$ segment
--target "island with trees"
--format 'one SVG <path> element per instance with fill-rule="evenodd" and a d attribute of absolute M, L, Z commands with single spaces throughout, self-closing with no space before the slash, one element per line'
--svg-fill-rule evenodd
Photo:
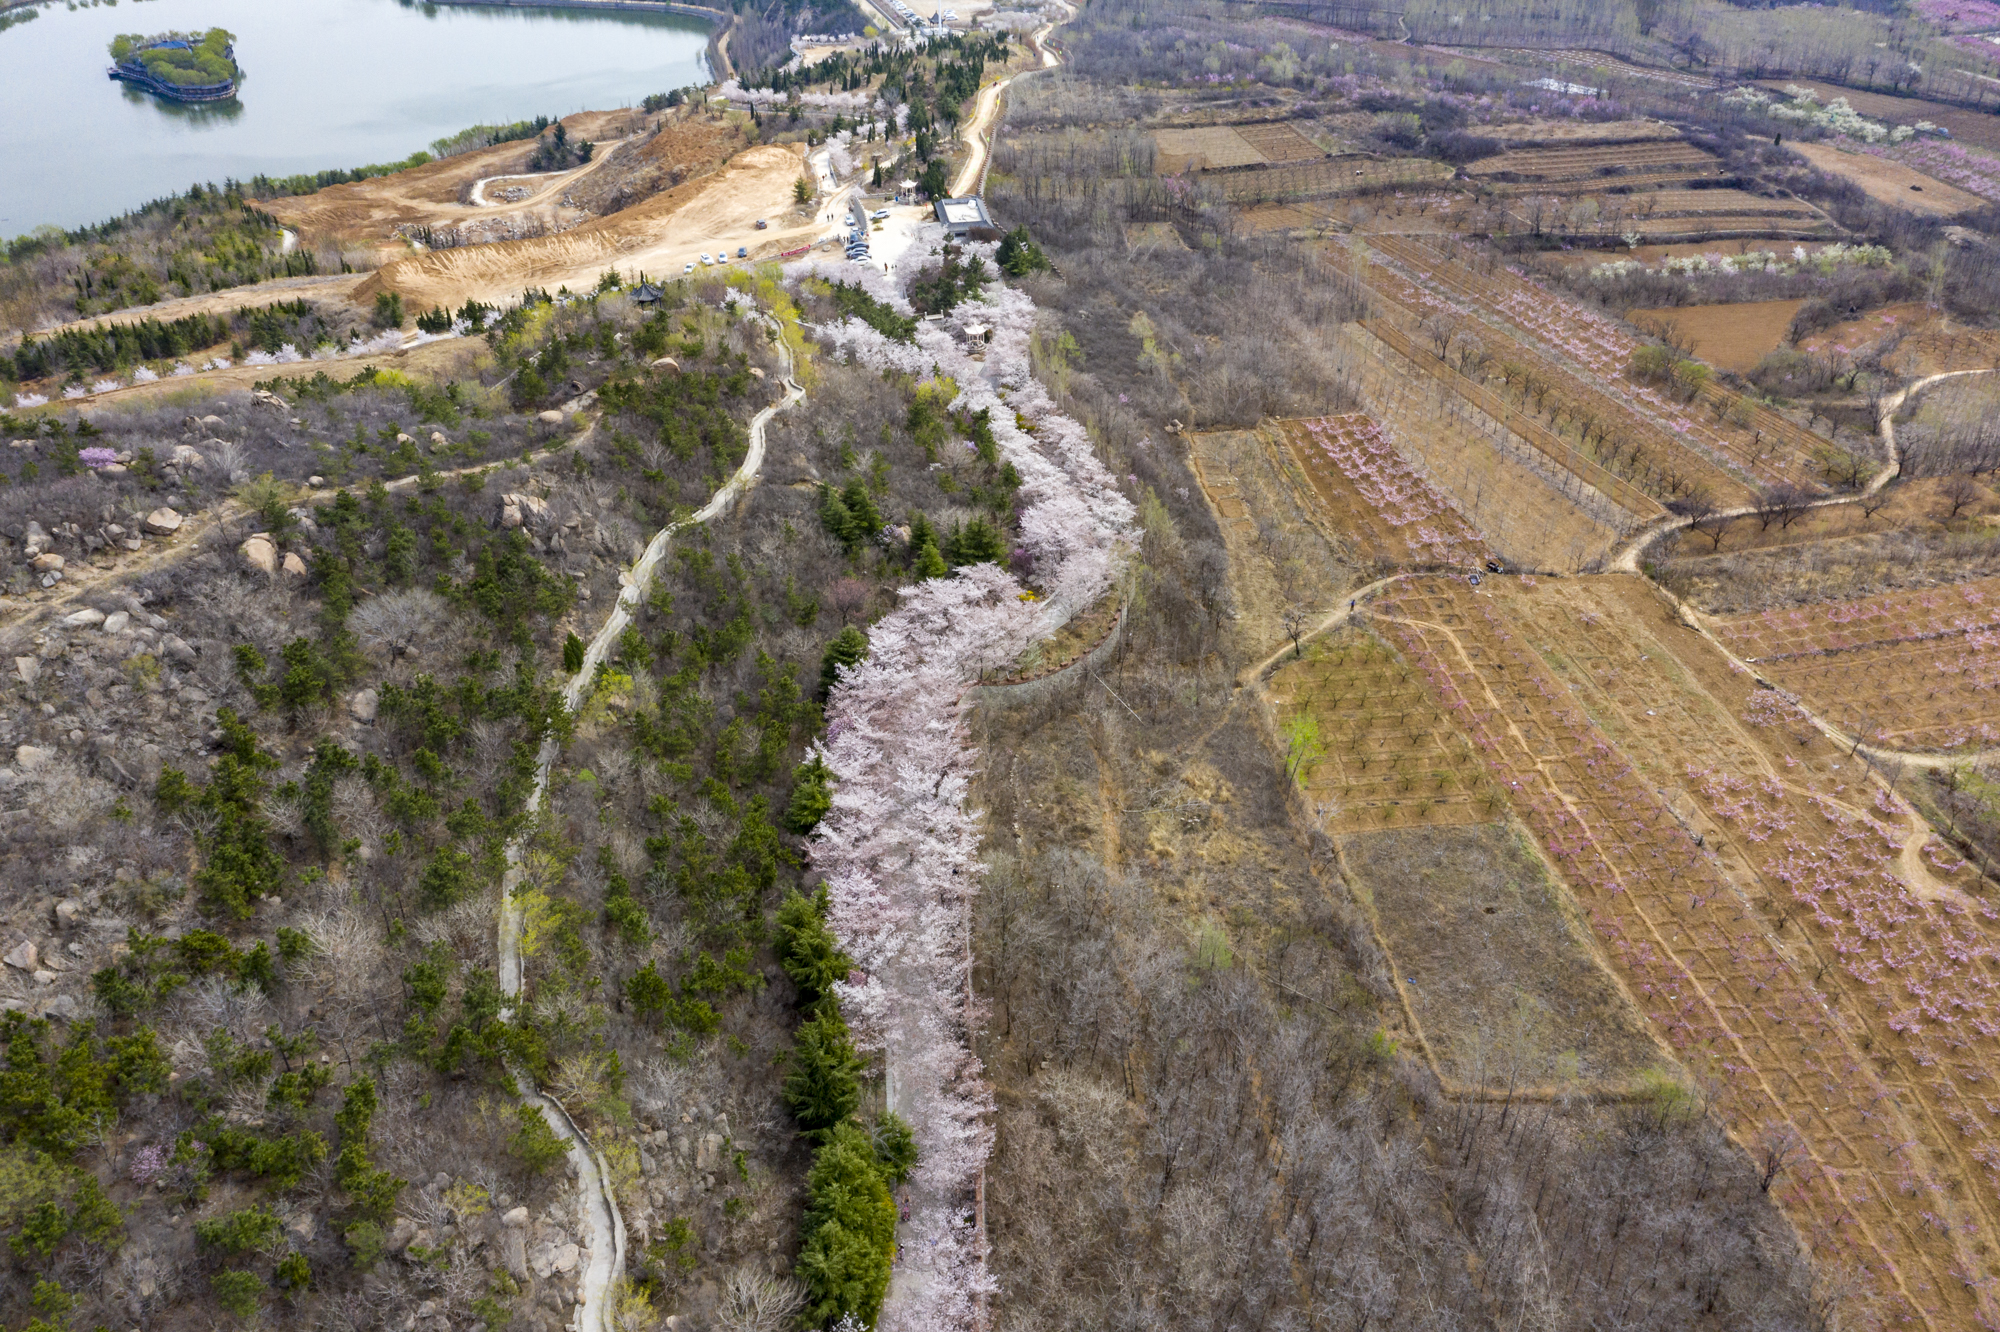
<path fill-rule="evenodd" d="M 109 46 L 114 63 L 108 75 L 168 99 L 186 102 L 222 101 L 235 96 L 240 70 L 234 59 L 233 34 L 218 26 L 203 33 L 167 32 L 149 37 L 122 33 Z"/>

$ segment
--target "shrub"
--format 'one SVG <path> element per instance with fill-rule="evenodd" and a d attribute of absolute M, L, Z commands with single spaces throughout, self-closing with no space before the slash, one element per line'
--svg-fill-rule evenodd
<path fill-rule="evenodd" d="M 859 1075 L 863 1064 L 852 1043 L 846 1025 L 837 1012 L 824 1008 L 799 1027 L 788 1063 L 788 1072 L 781 1095 L 803 1130 L 822 1134 L 851 1117 L 859 1101 Z"/>
<path fill-rule="evenodd" d="M 779 961 L 800 992 L 802 1003 L 815 1007 L 832 996 L 834 984 L 846 979 L 853 966 L 824 922 L 829 898 L 824 884 L 809 898 L 794 889 L 786 895 L 777 912 L 778 936 L 776 950 Z"/>
<path fill-rule="evenodd" d="M 800 1318 L 804 1327 L 826 1327 L 850 1315 L 864 1326 L 873 1326 L 887 1288 L 895 1247 L 896 1207 L 869 1140 L 857 1124 L 841 1124 L 818 1150 L 808 1176 L 808 1204 L 803 1226 L 803 1241 L 795 1273 L 808 1289 L 808 1303 Z"/>
<path fill-rule="evenodd" d="M 196 1237 L 203 1243 L 234 1254 L 261 1250 L 271 1245 L 279 1236 L 281 1228 L 279 1218 L 265 1207 L 251 1207 L 219 1217 L 199 1220 L 195 1223 Z"/>
<path fill-rule="evenodd" d="M 893 1185 L 900 1185 L 906 1180 L 917 1159 L 917 1150 L 912 1129 L 908 1124 L 892 1111 L 885 1111 L 876 1119 L 873 1129 L 873 1148 L 885 1178 Z"/>
<path fill-rule="evenodd" d="M 263 1280 L 253 1273 L 239 1270 L 225 1270 L 210 1277 L 211 1288 L 219 1305 L 227 1312 L 240 1319 L 248 1320 L 257 1313 L 265 1286 Z"/>
<path fill-rule="evenodd" d="M 794 833 L 803 836 L 811 832 L 831 807 L 831 771 L 815 754 L 795 769 L 793 790 L 784 816 L 785 826 Z"/>
<path fill-rule="evenodd" d="M 820 676 L 820 698 L 826 698 L 836 681 L 839 668 L 853 666 L 866 659 L 869 647 L 866 635 L 856 626 L 846 626 L 830 641 L 823 655 Z"/>
<path fill-rule="evenodd" d="M 509 1140 L 509 1148 L 531 1175 L 538 1175 L 564 1160 L 567 1155 L 567 1143 L 549 1124 L 539 1108 L 532 1105 L 516 1106 L 518 1129 Z"/>

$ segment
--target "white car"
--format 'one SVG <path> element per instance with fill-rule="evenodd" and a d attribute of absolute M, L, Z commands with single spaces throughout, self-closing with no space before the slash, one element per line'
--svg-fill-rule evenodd
<path fill-rule="evenodd" d="M 881 209 L 870 214 L 871 220 L 880 221 L 887 219 L 890 215 L 890 210 L 886 209 Z"/>
<path fill-rule="evenodd" d="M 691 273 L 696 265 L 692 262 L 689 262 L 684 265 L 683 274 Z"/>
<path fill-rule="evenodd" d="M 712 266 L 714 261 L 710 254 L 703 252 L 700 256 L 700 261 L 703 266 Z"/>

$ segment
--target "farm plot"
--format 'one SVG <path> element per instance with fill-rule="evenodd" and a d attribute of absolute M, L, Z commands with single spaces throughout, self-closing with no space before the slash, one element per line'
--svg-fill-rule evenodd
<path fill-rule="evenodd" d="M 1517 810 L 1578 894 L 1593 926 L 1657 1030 L 1710 1081 L 1715 1107 L 1741 1142 L 1783 1163 L 1773 1188 L 1818 1259 L 1859 1279 L 1869 1308 L 1848 1322 L 1956 1328 L 1994 1319 L 1996 1202 L 2000 1192 L 2000 1099 L 1985 1094 L 2000 1035 L 2000 985 L 1991 972 L 1993 906 L 1933 878 L 1915 853 L 1929 832 L 1899 798 L 1871 783 L 1797 715 L 1673 621 L 1637 578 L 1505 582 L 1477 594 L 1459 581 L 1430 578 L 1382 605 L 1384 629 L 1467 733 Z"/>
<path fill-rule="evenodd" d="M 1739 235 L 1773 236 L 1807 240 L 1834 233 L 1830 219 L 1813 205 L 1797 200 L 1770 200 L 1730 187 L 1680 188 L 1689 177 L 1640 172 L 1616 179 L 1614 189 L 1594 184 L 1587 189 L 1532 183 L 1494 186 L 1496 192 L 1507 196 L 1506 210 L 1516 226 L 1571 235 L 1607 237 L 1636 233 L 1663 241 L 1676 239 L 1697 240 Z"/>
<path fill-rule="evenodd" d="M 1711 384 L 1692 402 L 1681 402 L 1658 388 L 1631 380 L 1625 369 L 1639 341 L 1619 325 L 1505 268 L 1475 269 L 1438 244 L 1413 238 L 1382 236 L 1373 240 L 1379 254 L 1395 263 L 1407 280 L 1430 290 L 1449 309 L 1483 316 L 1476 337 L 1513 333 L 1521 340 L 1509 353 L 1537 347 L 1584 372 L 1582 383 L 1570 375 L 1563 394 L 1613 419 L 1621 418 L 1637 426 L 1634 437 L 1657 448 L 1680 448 L 1738 475 L 1766 483 L 1817 484 L 1826 439 L 1728 390 Z M 1711 498 L 1724 504 L 1725 489 L 1711 483 Z"/>
<path fill-rule="evenodd" d="M 1638 326 L 1656 332 L 1670 323 L 1690 338 L 1695 356 L 1720 369 L 1743 372 L 1753 369 L 1761 358 L 1781 345 L 1799 308 L 1804 304 L 1803 297 L 1777 300 L 1628 310 L 1625 317 Z"/>
<path fill-rule="evenodd" d="M 1388 646 L 1365 629 L 1343 629 L 1316 641 L 1305 656 L 1282 665 L 1269 683 L 1282 731 L 1295 738 L 1292 761 L 1322 827 L 1335 834 L 1390 828 L 1455 826 L 1490 820 L 1505 806 L 1504 796 L 1489 782 L 1470 744 L 1436 705 L 1418 675 Z"/>
<path fill-rule="evenodd" d="M 1475 178 L 1544 183 L 1600 181 L 1613 177 L 1618 184 L 1630 173 L 1665 179 L 1721 174 L 1722 168 L 1718 158 L 1683 142 L 1654 140 L 1639 142 L 1610 142 L 1576 146 L 1515 148 L 1472 163 L 1464 169 Z"/>
<path fill-rule="evenodd" d="M 1482 408 L 1534 423 L 1575 442 L 1561 447 L 1582 454 L 1588 468 L 1608 472 L 1620 483 L 1662 502 L 1702 491 L 1721 504 L 1749 503 L 1753 490 L 1745 476 L 1696 446 L 1653 413 L 1636 410 L 1631 394 L 1611 395 L 1624 385 L 1615 380 L 1598 388 L 1595 376 L 1576 374 L 1523 335 L 1524 330 L 1552 339 L 1557 346 L 1603 357 L 1602 342 L 1615 338 L 1628 349 L 1638 344 L 1610 321 L 1571 306 L 1551 312 L 1486 308 L 1455 285 L 1423 285 L 1423 270 L 1403 257 L 1428 253 L 1407 237 L 1374 236 L 1377 253 L 1398 263 L 1369 266 L 1365 281 L 1388 309 L 1370 326 L 1401 323 L 1400 333 L 1384 333 L 1416 343 L 1430 342 L 1436 351 L 1416 351 L 1450 367 L 1442 370 L 1423 360 L 1424 368 L 1459 375 L 1475 398 L 1492 397 L 1496 405 Z M 1620 496 L 1617 502 L 1635 513 L 1640 509 Z M 1665 405 L 1667 399 L 1649 389 L 1644 392 Z M 1676 419 L 1687 415 L 1671 403 Z"/>
<path fill-rule="evenodd" d="M 1203 182 L 1218 189 L 1233 203 L 1286 202 L 1355 193 L 1365 193 L 1388 187 L 1408 187 L 1440 183 L 1451 178 L 1452 168 L 1440 162 L 1414 158 L 1324 157 L 1314 160 L 1205 173 Z"/>
<path fill-rule="evenodd" d="M 1226 125 L 1183 129 L 1161 129 L 1154 133 L 1157 169 L 1161 175 L 1174 175 L 1191 168 L 1200 169 L 1262 165 L 1267 159 L 1235 128 Z"/>
<path fill-rule="evenodd" d="M 1265 163 L 1283 163 L 1324 158 L 1329 155 L 1291 123 L 1277 123 L 1236 126 L 1236 131 L 1240 138 L 1254 149 Z"/>
<path fill-rule="evenodd" d="M 1274 423 L 1274 429 L 1307 478 L 1324 508 L 1332 530 L 1357 542 L 1365 554 L 1391 564 L 1476 570 L 1491 557 L 1485 540 L 1450 498 L 1415 469 L 1382 426 L 1361 413 L 1343 416 Z"/>
<path fill-rule="evenodd" d="M 1509 823 L 1484 823 L 1467 826 L 1364 832 L 1341 837 L 1341 865 L 1370 909 L 1417 1033 L 1444 1077 L 1459 1085 L 1532 1094 L 1625 1090 L 1635 1075 L 1661 1061 L 1661 1053 L 1637 1012 L 1594 956 L 1588 933 L 1526 839 Z"/>
<path fill-rule="evenodd" d="M 1905 591 L 1841 603 L 1719 619 L 1713 627 L 1719 639 L 1818 713 L 1883 748 L 1945 751 L 2000 743 L 2000 579 L 1984 579 L 1955 586 Z"/>
<path fill-rule="evenodd" d="M 1350 354 L 1343 359 L 1351 379 L 1370 412 L 1386 424 L 1435 485 L 1445 490 L 1506 563 L 1522 567 L 1574 571 L 1603 556 L 1636 523 L 1633 515 L 1585 484 L 1545 448 L 1521 436 L 1528 423 L 1504 424 L 1468 401 L 1458 386 L 1418 371 L 1422 363 L 1359 325 L 1342 330 Z"/>

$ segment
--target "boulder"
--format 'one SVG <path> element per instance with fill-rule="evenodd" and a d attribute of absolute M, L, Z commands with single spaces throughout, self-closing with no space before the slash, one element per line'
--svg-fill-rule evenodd
<path fill-rule="evenodd" d="M 525 525 L 538 525 L 547 517 L 548 507 L 546 501 L 536 496 L 522 493 L 509 493 L 501 496 L 501 507 L 498 521 L 502 527 L 517 528 Z"/>
<path fill-rule="evenodd" d="M 56 750 L 49 747 L 40 747 L 22 744 L 16 747 L 15 764 L 21 772 L 32 772 L 44 766 L 56 756 Z"/>
<path fill-rule="evenodd" d="M 22 971 L 33 972 L 39 967 L 39 950 L 32 940 L 23 939 L 1 959 L 8 966 Z"/>
<path fill-rule="evenodd" d="M 32 656 L 17 656 L 14 661 L 18 675 L 23 685 L 32 687 L 39 679 L 39 658 Z"/>
<path fill-rule="evenodd" d="M 379 696 L 377 690 L 368 688 L 356 692 L 349 698 L 348 707 L 350 714 L 357 722 L 372 722 L 376 719 L 379 709 Z"/>
<path fill-rule="evenodd" d="M 64 556 L 50 552 L 37 553 L 30 562 L 32 568 L 36 573 L 59 572 L 65 567 L 66 561 Z"/>
<path fill-rule="evenodd" d="M 247 567 L 267 575 L 275 575 L 278 567 L 278 554 L 276 546 L 267 535 L 259 534 L 246 539 L 239 547 L 239 553 Z"/>
<path fill-rule="evenodd" d="M 94 608 L 85 608 L 63 617 L 60 623 L 70 627 L 80 628 L 101 625 L 108 619 L 103 612 Z"/>
<path fill-rule="evenodd" d="M 765 378 L 765 373 L 761 368 L 751 367 L 749 373 L 755 378 L 761 380 Z"/>
<path fill-rule="evenodd" d="M 73 928 L 83 916 L 84 904 L 79 898 L 69 897 L 61 900 L 55 906 L 55 916 L 58 926 L 64 928 Z"/>
<path fill-rule="evenodd" d="M 194 649 L 177 634 L 169 633 L 162 638 L 161 649 L 168 658 L 178 664 L 185 666 L 194 666 L 197 661 L 197 655 Z"/>
<path fill-rule="evenodd" d="M 218 416 L 212 414 L 201 417 L 196 424 L 199 428 L 212 434 L 225 428 L 226 422 Z"/>
<path fill-rule="evenodd" d="M 557 1273 L 568 1273 L 576 1269 L 580 1259 L 581 1251 L 579 1245 L 572 1243 L 567 1243 L 557 1248 L 551 1259 L 552 1270 Z"/>
<path fill-rule="evenodd" d="M 183 443 L 175 445 L 169 459 L 175 466 L 192 467 L 203 467 L 206 462 L 204 455 L 191 445 Z"/>
<path fill-rule="evenodd" d="M 559 426 L 564 423 L 565 418 L 562 412 L 551 409 L 539 413 L 538 420 L 545 424 Z"/>
<path fill-rule="evenodd" d="M 502 1224 L 509 1229 L 525 1229 L 529 1221 L 529 1212 L 525 1206 L 518 1206 L 502 1214 L 501 1218 Z"/>
<path fill-rule="evenodd" d="M 162 506 L 149 513 L 144 521 L 145 530 L 155 535 L 169 535 L 177 531 L 184 520 L 171 506 Z"/>
<path fill-rule="evenodd" d="M 671 357 L 661 357 L 651 363 L 654 369 L 664 369 L 679 373 L 681 368 L 677 360 Z"/>
<path fill-rule="evenodd" d="M 113 478 L 127 474 L 129 469 L 125 464 L 113 462 L 94 469 L 98 476 L 108 478 Z"/>
<path fill-rule="evenodd" d="M 441 452 L 449 447 L 449 442 L 442 432 L 433 431 L 429 438 L 430 446 L 434 452 Z"/>
<path fill-rule="evenodd" d="M 44 969 L 33 971 L 32 978 L 37 985 L 45 987 L 54 985 L 58 979 L 57 973 Z"/>
<path fill-rule="evenodd" d="M 721 1134 L 710 1133 L 702 1136 L 698 1143 L 695 1166 L 698 1172 L 707 1173 L 715 1171 L 720 1166 L 724 1140 Z"/>
<path fill-rule="evenodd" d="M 297 577 L 305 577 L 308 573 L 308 568 L 304 561 L 295 553 L 288 552 L 283 556 L 282 569 L 286 574 Z"/>
<path fill-rule="evenodd" d="M 502 1259 L 511 1277 L 518 1282 L 524 1282 L 531 1276 L 526 1253 L 525 1233 L 520 1230 L 509 1230 L 503 1233 L 500 1243 Z"/>
<path fill-rule="evenodd" d="M 390 1252 L 401 1253 L 416 1236 L 418 1228 L 414 1221 L 407 1217 L 397 1217 L 387 1238 L 387 1246 Z"/>
<path fill-rule="evenodd" d="M 131 616 L 126 611 L 117 611 L 107 616 L 103 623 L 103 631 L 108 634 L 121 634 L 127 632 L 130 625 Z"/>

